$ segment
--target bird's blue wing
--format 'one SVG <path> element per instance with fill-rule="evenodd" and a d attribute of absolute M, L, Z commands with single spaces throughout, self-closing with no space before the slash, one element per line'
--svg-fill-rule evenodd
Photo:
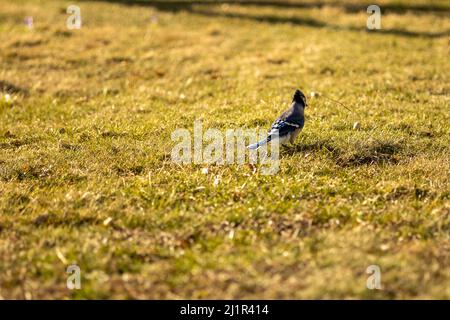
<path fill-rule="evenodd" d="M 277 119 L 272 125 L 268 135 L 275 134 L 276 130 L 278 130 L 278 137 L 282 137 L 302 127 L 301 126 L 300 124 L 295 122 L 289 122 L 281 119 Z"/>

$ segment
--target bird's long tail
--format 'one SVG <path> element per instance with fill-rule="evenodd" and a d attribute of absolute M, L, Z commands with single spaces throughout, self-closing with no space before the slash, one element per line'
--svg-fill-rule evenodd
<path fill-rule="evenodd" d="M 267 138 L 261 140 L 256 143 L 251 144 L 246 147 L 249 149 L 254 150 L 259 148 L 259 147 L 264 145 L 270 140 L 268 136 Z"/>

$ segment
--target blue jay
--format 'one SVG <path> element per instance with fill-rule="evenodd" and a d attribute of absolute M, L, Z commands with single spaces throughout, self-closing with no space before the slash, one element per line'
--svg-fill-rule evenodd
<path fill-rule="evenodd" d="M 304 117 L 304 110 L 307 105 L 306 98 L 304 94 L 300 90 L 296 90 L 290 107 L 277 118 L 271 127 L 266 138 L 256 143 L 247 146 L 248 149 L 257 149 L 261 146 L 264 145 L 274 139 L 279 139 L 279 144 L 285 144 L 289 143 L 293 144 L 296 138 L 303 128 L 305 120 Z"/>

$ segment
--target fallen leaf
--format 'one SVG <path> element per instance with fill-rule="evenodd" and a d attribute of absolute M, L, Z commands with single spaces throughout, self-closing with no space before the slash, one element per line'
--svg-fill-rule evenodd
<path fill-rule="evenodd" d="M 111 217 L 106 218 L 103 222 L 103 225 L 106 226 L 113 220 Z"/>
<path fill-rule="evenodd" d="M 56 249 L 55 248 L 56 254 L 58 258 L 62 263 L 66 265 L 68 264 L 67 260 L 60 250 L 57 248 Z"/>

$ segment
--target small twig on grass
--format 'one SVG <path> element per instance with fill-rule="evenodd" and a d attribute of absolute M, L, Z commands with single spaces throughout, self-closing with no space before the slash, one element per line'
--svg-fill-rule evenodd
<path fill-rule="evenodd" d="M 322 96 L 331 101 L 339 104 L 345 108 L 349 111 L 355 114 L 357 114 L 354 111 L 349 108 L 344 104 L 339 101 L 329 98 L 325 96 Z"/>

